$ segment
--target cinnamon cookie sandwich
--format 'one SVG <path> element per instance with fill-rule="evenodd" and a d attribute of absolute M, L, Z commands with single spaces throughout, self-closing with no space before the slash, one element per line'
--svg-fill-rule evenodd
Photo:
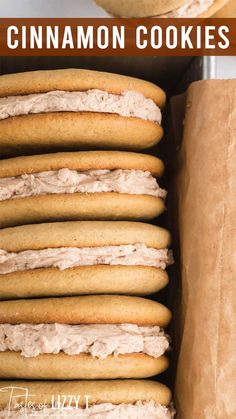
<path fill-rule="evenodd" d="M 113 15 L 125 17 L 160 17 L 179 18 L 202 17 L 211 17 L 224 6 L 228 3 L 229 0 L 138 0 L 140 1 L 132 0 L 95 0 L 97 4 Z"/>
<path fill-rule="evenodd" d="M 127 378 L 144 378 L 153 376 L 162 372 L 168 367 L 168 361 L 164 354 L 169 349 L 169 340 L 162 327 L 167 326 L 171 318 L 171 312 L 164 306 L 154 301 L 138 297 L 107 295 L 91 296 L 68 297 L 41 299 L 4 301 L 0 302 L 0 378 L 68 380 L 73 379 L 104 379 Z"/>
<path fill-rule="evenodd" d="M 156 178 L 162 175 L 164 168 L 162 161 L 153 156 L 135 153 L 111 151 L 90 151 L 88 152 L 77 152 L 55 153 L 43 155 L 14 158 L 0 161 L 0 228 L 11 226 L 48 221 L 88 219 L 121 219 L 153 219 L 165 210 L 164 200 L 167 192 L 159 187 Z"/>
<path fill-rule="evenodd" d="M 172 261 L 171 253 L 167 249 L 170 243 L 170 234 L 162 228 L 147 224 L 135 222 L 109 221 L 79 221 L 75 222 L 50 223 L 9 228 L 0 230 L 0 299 L 90 294 L 119 294 L 146 295 L 154 293 L 168 284 L 168 277 L 165 269 Z"/>
<path fill-rule="evenodd" d="M 0 76 L 0 143 L 1 155 L 15 155 L 24 152 L 29 154 L 29 150 L 76 149 L 86 148 L 143 149 L 154 145 L 161 139 L 163 132 L 161 125 L 161 108 L 165 105 L 166 96 L 162 89 L 149 82 L 122 75 L 87 70 L 71 69 L 58 70 L 38 71 L 6 75 Z"/>
<path fill-rule="evenodd" d="M 70 416 L 77 417 L 91 417 L 95 419 L 115 419 L 120 418 L 145 419 L 173 419 L 175 413 L 171 403 L 171 392 L 168 387 L 158 382 L 149 380 L 103 380 L 99 381 L 70 381 L 58 382 L 52 381 L 0 381 L 0 398 L 1 418 L 5 418 L 9 417 L 23 419 L 31 414 L 37 417 L 37 413 L 43 419 L 56 416 L 62 418 Z M 12 403 L 8 404 L 10 398 Z M 26 391 L 28 396 L 26 401 Z M 12 389 L 14 398 L 12 398 Z"/>

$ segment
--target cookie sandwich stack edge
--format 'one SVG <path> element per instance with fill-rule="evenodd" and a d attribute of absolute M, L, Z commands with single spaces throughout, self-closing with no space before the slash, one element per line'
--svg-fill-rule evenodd
<path fill-rule="evenodd" d="M 159 158 L 136 152 L 156 144 L 162 137 L 161 110 L 165 102 L 165 93 L 158 87 L 150 83 L 130 77 L 84 70 L 71 69 L 24 73 L 0 77 L 0 147 L 2 154 L 11 158 L 0 162 L 0 321 L 0 376 L 6 389 L 14 384 L 31 392 L 37 407 L 49 399 L 49 405 L 40 414 L 50 418 L 55 407 L 58 417 L 65 417 L 67 408 L 72 407 L 74 416 L 81 414 L 101 418 L 122 417 L 170 419 L 175 413 L 170 406 L 171 394 L 166 386 L 150 379 L 168 368 L 166 353 L 170 346 L 170 340 L 164 329 L 171 321 L 171 313 L 164 305 L 144 297 L 159 291 L 169 283 L 166 268 L 172 261 L 169 233 L 164 229 L 141 221 L 152 220 L 164 211 L 166 193 L 156 181 L 163 173 L 164 166 Z M 60 395 L 80 393 L 80 402 L 67 400 L 62 410 Z M 0 392 L 0 405 L 3 417 L 9 413 L 6 402 L 8 391 Z M 15 400 L 20 406 L 23 396 L 17 392 Z M 53 407 L 53 396 L 58 395 L 57 404 Z M 20 415 L 14 404 L 12 414 Z"/>

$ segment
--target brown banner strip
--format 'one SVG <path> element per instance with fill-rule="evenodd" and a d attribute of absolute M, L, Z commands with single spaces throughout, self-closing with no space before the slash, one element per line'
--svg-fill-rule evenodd
<path fill-rule="evenodd" d="M 174 56 L 189 55 L 193 56 L 212 55 L 236 55 L 236 19 L 158 19 L 154 18 L 146 19 L 114 19 L 110 18 L 102 19 L 63 19 L 0 19 L 0 56 L 7 56 L 129 56 Z"/>

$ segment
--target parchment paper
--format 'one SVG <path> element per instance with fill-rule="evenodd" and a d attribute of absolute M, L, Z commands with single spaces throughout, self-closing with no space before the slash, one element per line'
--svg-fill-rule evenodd
<path fill-rule="evenodd" d="M 175 400 L 179 419 L 236 419 L 236 367 L 235 363 L 236 357 L 236 80 L 193 82 L 187 93 L 184 138 L 178 154 L 178 163 L 176 187 L 178 221 L 179 227 L 182 291 L 180 317 L 181 342 L 176 381 Z"/>

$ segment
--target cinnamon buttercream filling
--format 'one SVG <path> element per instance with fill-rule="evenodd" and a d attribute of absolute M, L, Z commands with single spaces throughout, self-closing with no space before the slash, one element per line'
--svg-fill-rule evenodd
<path fill-rule="evenodd" d="M 0 351 L 12 351 L 21 352 L 22 356 L 31 358 L 43 354 L 57 354 L 61 351 L 69 355 L 78 355 L 82 353 L 86 353 L 98 358 L 103 359 L 110 355 L 117 356 L 121 354 L 140 353 L 144 353 L 152 357 L 157 358 L 164 354 L 169 348 L 169 338 L 165 333 L 163 329 L 157 326 L 149 326 L 143 327 L 133 324 L 99 324 L 79 325 L 57 324 L 21 324 L 17 325 L 5 324 L 0 324 Z"/>
<path fill-rule="evenodd" d="M 112 192 L 125 194 L 144 195 L 148 195 L 162 198 L 166 197 L 167 193 L 163 188 L 162 190 L 156 180 L 149 171 L 116 169 L 117 170 L 93 170 L 83 171 L 71 170 L 67 168 L 63 168 L 55 171 L 47 171 L 31 174 L 24 174 L 14 177 L 0 178 L 0 201 L 12 199 L 29 197 L 42 195 L 57 194 L 90 193 L 101 193 Z"/>
<path fill-rule="evenodd" d="M 124 91 L 119 95 L 100 90 L 94 89 L 92 90 L 75 92 L 61 91 L 53 91 L 45 93 L 32 94 L 28 95 L 11 96 L 0 99 L 0 120 L 6 119 L 10 117 L 34 114 L 60 112 L 94 112 L 116 114 L 125 117 L 134 117 L 161 124 L 161 113 L 160 109 L 153 100 L 145 97 L 142 93 L 130 91 Z"/>
<path fill-rule="evenodd" d="M 90 405 L 85 409 L 78 407 L 72 407 L 60 409 L 46 407 L 42 407 L 38 410 L 27 408 L 22 409 L 22 411 L 11 411 L 10 416 L 11 418 L 24 419 L 28 417 L 38 417 L 42 419 L 46 419 L 50 417 L 64 418 L 69 417 L 77 418 L 86 417 L 91 417 L 94 419 L 167 419 L 173 419 L 175 415 L 174 409 L 172 406 L 168 407 L 155 402 L 155 401 L 138 401 L 133 404 L 120 404 L 116 405 L 111 403 L 103 403 L 92 405 Z M 2 413 L 1 417 L 4 418 L 9 417 L 9 409 L 5 409 Z"/>
<path fill-rule="evenodd" d="M 136 244 L 112 246 L 91 247 L 81 248 L 66 247 L 58 248 L 48 248 L 40 250 L 28 250 L 16 253 L 0 249 L 0 274 L 5 274 L 18 271 L 22 271 L 43 268 L 58 268 L 62 270 L 79 266 L 107 265 L 136 266 L 149 266 L 164 269 L 169 265 L 173 263 L 173 259 L 172 252 L 167 249 L 157 249 L 149 247 L 141 243 Z"/>

